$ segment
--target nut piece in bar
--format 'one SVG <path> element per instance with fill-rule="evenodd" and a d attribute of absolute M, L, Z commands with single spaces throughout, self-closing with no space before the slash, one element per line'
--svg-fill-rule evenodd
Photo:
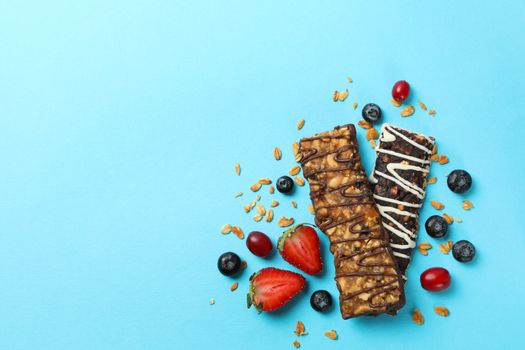
<path fill-rule="evenodd" d="M 387 124 L 383 124 L 379 144 L 376 150 L 377 156 L 374 170 L 370 178 L 373 189 L 373 196 L 378 208 L 385 228 L 390 237 L 390 244 L 404 280 L 406 280 L 405 272 L 409 264 L 412 250 L 416 245 L 418 229 L 419 213 L 424 200 L 426 184 L 430 166 L 430 159 L 434 143 L 434 138 L 430 137 Z"/>
<path fill-rule="evenodd" d="M 402 280 L 390 247 L 387 234 L 382 228 L 380 219 L 367 178 L 362 167 L 354 125 L 349 124 L 301 140 L 299 153 L 304 175 L 310 186 L 310 196 L 314 207 L 316 224 L 329 237 L 331 250 L 333 254 L 336 273 L 335 279 L 340 293 L 340 309 L 344 319 L 365 315 L 377 315 L 383 313 L 394 313 L 404 305 L 405 300 Z"/>

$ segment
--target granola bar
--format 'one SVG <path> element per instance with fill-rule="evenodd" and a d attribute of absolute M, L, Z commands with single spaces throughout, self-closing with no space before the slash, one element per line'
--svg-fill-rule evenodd
<path fill-rule="evenodd" d="M 387 124 L 383 124 L 379 144 L 376 150 L 377 156 L 374 170 L 370 179 L 372 184 L 374 199 L 380 212 L 384 227 L 390 236 L 390 244 L 404 280 L 406 280 L 405 272 L 409 264 L 412 250 L 416 245 L 418 229 L 419 213 L 423 203 L 430 165 L 430 159 L 434 143 L 434 138 L 430 137 Z"/>
<path fill-rule="evenodd" d="M 362 167 L 354 124 L 349 124 L 301 140 L 299 154 L 304 176 L 308 180 L 310 187 L 310 197 L 314 207 L 316 224 L 330 239 L 330 249 L 333 254 L 336 273 L 335 280 L 340 293 L 340 308 L 343 319 L 364 315 L 377 315 L 383 313 L 394 313 L 404 305 L 405 300 L 402 280 L 388 241 L 388 236 L 381 226 L 380 216 L 374 202 L 367 178 Z"/>

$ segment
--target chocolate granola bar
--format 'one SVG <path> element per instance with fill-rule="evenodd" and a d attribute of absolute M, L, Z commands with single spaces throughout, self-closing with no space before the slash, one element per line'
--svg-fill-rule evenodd
<path fill-rule="evenodd" d="M 387 124 L 383 124 L 379 144 L 376 150 L 377 156 L 374 170 L 371 177 L 374 198 L 382 218 L 383 225 L 390 237 L 390 243 L 400 270 L 406 280 L 405 272 L 409 264 L 412 250 L 415 246 L 418 231 L 419 211 L 422 206 L 425 193 L 426 182 L 430 166 L 430 159 L 434 143 L 434 138 L 430 137 Z"/>
<path fill-rule="evenodd" d="M 377 315 L 383 313 L 394 313 L 404 305 L 405 300 L 402 279 L 389 244 L 388 236 L 381 226 L 380 215 L 374 202 L 367 178 L 362 167 L 354 124 L 350 124 L 300 140 L 299 154 L 304 176 L 310 184 L 310 195 L 315 211 L 315 221 L 319 228 L 330 238 L 330 249 L 333 254 L 336 273 L 335 279 L 340 293 L 340 308 L 343 319 L 364 315 Z"/>

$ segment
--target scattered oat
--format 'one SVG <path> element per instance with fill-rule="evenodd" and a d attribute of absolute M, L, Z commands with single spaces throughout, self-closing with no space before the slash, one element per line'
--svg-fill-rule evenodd
<path fill-rule="evenodd" d="M 441 316 L 445 317 L 449 316 L 450 312 L 449 312 L 448 308 L 447 308 L 443 306 L 435 306 L 434 309 L 435 313 Z"/>
<path fill-rule="evenodd" d="M 305 121 L 306 120 L 302 119 L 298 122 L 297 127 L 297 129 L 300 130 L 302 129 L 305 123 Z"/>
<path fill-rule="evenodd" d="M 271 207 L 275 207 L 279 205 L 279 202 L 275 200 L 273 200 L 270 204 Z"/>
<path fill-rule="evenodd" d="M 240 239 L 244 239 L 244 234 L 241 228 L 237 226 L 233 226 L 232 228 L 232 232 Z"/>
<path fill-rule="evenodd" d="M 468 200 L 463 200 L 462 204 L 462 208 L 465 210 L 469 210 L 473 208 L 474 206 L 472 202 Z"/>
<path fill-rule="evenodd" d="M 273 186 L 270 186 L 268 190 L 269 193 L 272 194 L 273 194 L 275 189 L 274 188 Z"/>
<path fill-rule="evenodd" d="M 297 204 L 295 200 L 293 200 L 292 199 L 291 204 L 293 208 L 297 208 Z"/>
<path fill-rule="evenodd" d="M 358 106 L 358 104 L 356 100 L 352 105 L 353 109 L 356 110 Z"/>
<path fill-rule="evenodd" d="M 297 185 L 300 186 L 304 186 L 305 182 L 304 179 L 298 176 L 295 176 L 294 180 Z"/>
<path fill-rule="evenodd" d="M 369 140 L 377 140 L 379 137 L 378 131 L 374 128 L 369 128 L 371 129 L 367 129 L 366 134 L 366 139 Z"/>
<path fill-rule="evenodd" d="M 267 222 L 271 222 L 272 221 L 274 216 L 273 211 L 272 209 L 268 209 L 266 215 L 266 220 Z"/>
<path fill-rule="evenodd" d="M 375 149 L 376 148 L 376 144 L 375 140 L 370 140 L 369 143 L 372 149 Z"/>
<path fill-rule="evenodd" d="M 235 291 L 238 287 L 238 282 L 234 282 L 231 286 L 230 289 L 232 292 Z"/>
<path fill-rule="evenodd" d="M 241 263 L 241 269 L 243 269 L 243 270 L 247 268 L 247 263 L 244 259 Z"/>
<path fill-rule="evenodd" d="M 347 77 L 347 81 L 350 83 L 353 83 L 353 81 L 352 77 Z"/>
<path fill-rule="evenodd" d="M 243 194 L 243 192 L 238 192 L 235 194 L 235 198 L 241 197 Z"/>
<path fill-rule="evenodd" d="M 413 115 L 415 111 L 415 108 L 411 105 L 405 107 L 401 110 L 400 115 L 403 117 L 407 117 Z"/>
<path fill-rule="evenodd" d="M 209 301 L 209 305 L 214 305 L 215 303 L 214 299 L 212 297 Z"/>
<path fill-rule="evenodd" d="M 231 233 L 232 229 L 232 225 L 230 224 L 226 224 L 221 227 L 220 232 L 223 234 L 227 234 Z"/>
<path fill-rule="evenodd" d="M 301 344 L 298 342 L 300 341 L 294 340 L 293 345 L 295 348 L 300 348 Z"/>
<path fill-rule="evenodd" d="M 429 109 L 428 112 L 429 115 L 434 116 L 436 115 L 436 113 L 435 109 Z"/>
<path fill-rule="evenodd" d="M 286 227 L 292 225 L 294 223 L 294 219 L 292 218 L 281 217 L 278 222 L 278 225 L 281 227 Z"/>
<path fill-rule="evenodd" d="M 412 318 L 413 322 L 419 325 L 422 325 L 424 322 L 424 318 L 422 314 L 421 313 L 418 308 L 415 308 L 413 313 Z"/>
<path fill-rule="evenodd" d="M 260 183 L 262 185 L 268 185 L 272 183 L 272 181 L 267 177 L 265 177 L 260 179 L 259 178 L 258 183 Z"/>
<path fill-rule="evenodd" d="M 263 186 L 258 182 L 254 184 L 250 187 L 250 189 L 251 191 L 256 192 Z"/>
<path fill-rule="evenodd" d="M 435 184 L 437 182 L 437 178 L 435 177 L 431 177 L 430 179 L 429 177 L 427 184 Z"/>
<path fill-rule="evenodd" d="M 238 176 L 240 176 L 241 172 L 241 168 L 239 163 L 236 163 L 235 166 L 235 171 Z"/>
<path fill-rule="evenodd" d="M 342 92 L 335 90 L 334 91 L 332 95 L 332 98 L 334 102 L 341 101 L 341 102 L 345 100 L 348 97 L 349 93 L 348 89 Z"/>
<path fill-rule="evenodd" d="M 430 203 L 435 209 L 440 210 L 444 209 L 444 207 L 445 207 L 443 203 L 439 202 L 440 201 L 431 200 Z"/>
<path fill-rule="evenodd" d="M 447 156 L 441 155 L 440 156 L 438 161 L 440 165 L 443 165 L 448 163 L 449 162 L 449 158 Z"/>
<path fill-rule="evenodd" d="M 296 330 L 295 328 L 294 334 L 297 336 L 303 336 L 308 334 L 308 332 L 305 332 L 305 327 L 303 322 L 299 321 L 297 321 L 296 326 Z"/>
<path fill-rule="evenodd" d="M 423 102 L 419 101 L 418 103 L 421 109 L 426 111 L 427 109 L 427 107 Z"/>
<path fill-rule="evenodd" d="M 260 201 L 261 197 L 262 196 L 258 195 L 256 197 L 256 201 Z"/>
<path fill-rule="evenodd" d="M 281 160 L 282 154 L 282 153 L 279 147 L 275 147 L 273 151 L 274 158 L 277 160 Z"/>
<path fill-rule="evenodd" d="M 298 174 L 300 172 L 301 168 L 297 165 L 293 166 L 289 171 L 289 174 L 293 176 Z"/>
<path fill-rule="evenodd" d="M 457 223 L 462 223 L 462 219 L 458 217 L 456 217 L 455 220 Z"/>
<path fill-rule="evenodd" d="M 369 129 L 372 128 L 372 124 L 364 120 L 359 120 L 358 123 L 359 126 L 365 129 Z"/>
<path fill-rule="evenodd" d="M 337 332 L 334 330 L 329 330 L 331 331 L 327 331 L 323 334 L 327 337 L 333 340 L 337 340 L 338 338 Z"/>
<path fill-rule="evenodd" d="M 307 207 L 310 214 L 314 215 L 315 214 L 314 209 L 312 204 L 309 204 Z"/>
<path fill-rule="evenodd" d="M 402 102 L 396 101 L 395 99 L 391 98 L 390 101 L 393 106 L 397 107 L 401 106 Z"/>

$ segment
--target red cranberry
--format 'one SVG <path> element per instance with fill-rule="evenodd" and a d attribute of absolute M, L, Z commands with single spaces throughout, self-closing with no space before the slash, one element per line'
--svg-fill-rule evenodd
<path fill-rule="evenodd" d="M 402 102 L 407 99 L 408 96 L 410 92 L 410 86 L 406 81 L 402 80 L 400 80 L 395 83 L 392 89 L 392 96 L 396 101 L 401 102 Z"/>
<path fill-rule="evenodd" d="M 269 255 L 273 248 L 273 244 L 269 237 L 265 234 L 261 232 L 257 231 L 253 231 L 247 236 L 246 244 L 249 250 L 255 255 L 261 257 L 265 257 Z"/>
<path fill-rule="evenodd" d="M 445 289 L 449 287 L 451 282 L 451 277 L 449 273 L 446 269 L 439 267 L 434 267 L 426 270 L 421 274 L 420 279 L 421 284 L 423 288 L 429 291 L 440 291 Z"/>

